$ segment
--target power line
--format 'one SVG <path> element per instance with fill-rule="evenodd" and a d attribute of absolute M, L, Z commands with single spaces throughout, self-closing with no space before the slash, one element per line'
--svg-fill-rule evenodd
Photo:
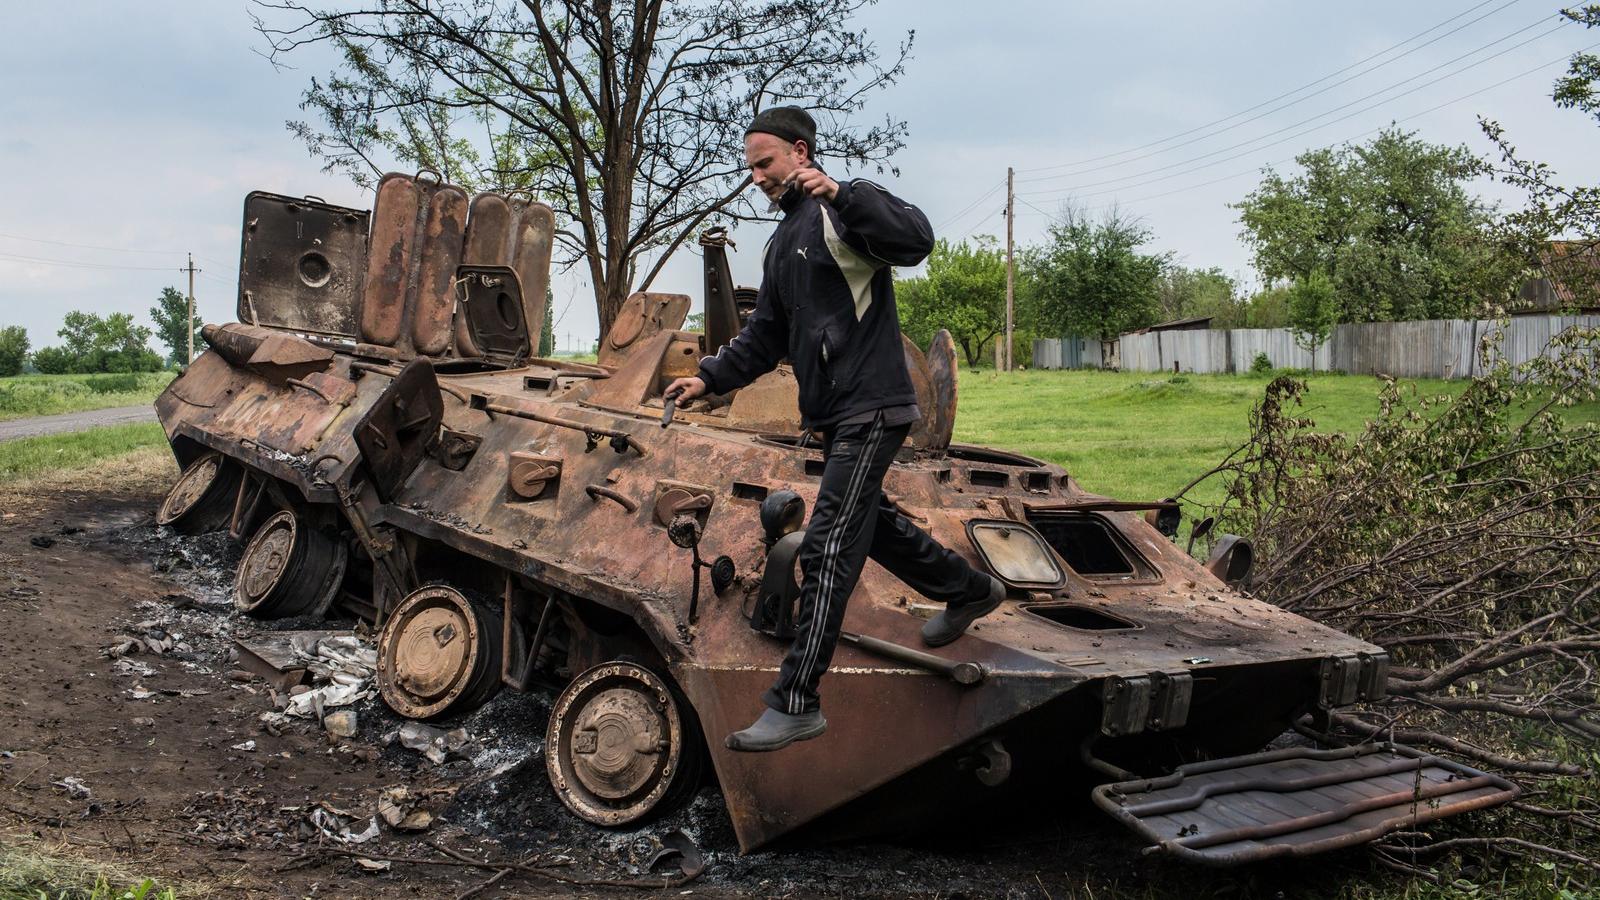
<path fill-rule="evenodd" d="M 1349 119 L 1457 76 L 1547 36 L 1565 25 L 1564 21 L 1553 28 L 1483 59 L 1477 61 L 1388 98 L 1278 140 L 1196 167 L 1149 180 L 1140 184 L 1153 183 L 1215 166 L 1288 141 Z M 1408 79 L 1322 113 L 1230 146 L 1142 172 L 1069 187 L 1028 192 L 1028 196 L 1041 196 L 1078 193 L 1084 188 L 1108 185 L 1152 175 L 1242 148 L 1306 124 L 1393 89 L 1413 79 Z M 1453 62 L 1479 51 L 1474 50 Z"/>
<path fill-rule="evenodd" d="M 185 252 L 180 250 L 155 250 L 109 247 L 35 238 L 12 234 L 0 233 L 0 238 L 5 238 L 43 244 L 113 252 L 117 252 L 164 255 L 173 255 Z"/>
<path fill-rule="evenodd" d="M 935 228 L 936 232 L 942 231 L 952 224 L 966 216 L 969 212 L 991 196 L 1006 184 L 1002 180 L 981 196 L 970 203 L 959 212 L 945 221 Z"/>
<path fill-rule="evenodd" d="M 1006 208 L 1002 207 L 993 214 L 980 217 L 978 221 L 966 232 L 960 240 L 964 241 L 968 238 L 972 237 L 979 229 L 996 217 L 1004 217 Z"/>
<path fill-rule="evenodd" d="M 1563 55 L 1492 84 L 1404 117 L 1393 120 L 1393 124 L 1409 121 L 1477 96 L 1556 65 L 1567 62 L 1570 56 Z M 1163 198 L 1188 191 L 1210 186 L 1244 176 L 1257 174 L 1265 167 L 1275 166 L 1296 161 L 1294 156 L 1256 166 L 1249 169 L 1207 181 L 1148 196 L 1116 201 L 1112 203 L 1089 208 L 1095 210 L 1108 208 L 1119 203 L 1135 204 Z M 1349 143 L 1380 131 L 1386 126 L 1381 126 L 1324 146 L 1322 149 Z M 1081 196 L 1096 196 L 1128 189 L 1124 187 Z M 1600 47 L 1600 42 L 1584 48 L 1577 52 L 1586 52 Z"/>
<path fill-rule="evenodd" d="M 16 261 L 62 267 L 97 270 L 169 271 L 169 267 L 161 266 L 132 266 L 43 258 L 18 254 L 0 253 L 0 260 Z"/>
<path fill-rule="evenodd" d="M 1430 32 L 1472 13 L 1496 0 L 1484 0 L 1474 6 L 1418 33 L 1390 47 L 1313 81 L 1220 119 L 1129 149 L 1073 162 L 1018 170 L 1020 172 L 1039 172 L 1076 167 L 1137 152 L 1164 144 L 1229 121 L 1310 88 L 1387 54 Z M 1375 71 L 1456 33 L 1521 1 L 1511 0 L 1501 6 L 1378 65 L 1310 94 L 1217 132 L 1221 133 L 1309 99 L 1364 75 Z M 1125 160 L 1124 162 L 1096 168 L 1108 168 L 1137 160 Z M 1191 141 L 1176 146 L 1187 146 Z M 1065 177 L 1080 173 L 1068 173 Z M 1041 179 L 1022 179 L 1028 181 Z"/>

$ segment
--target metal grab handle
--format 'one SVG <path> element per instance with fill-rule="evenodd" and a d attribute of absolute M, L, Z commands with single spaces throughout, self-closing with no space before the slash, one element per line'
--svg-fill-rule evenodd
<path fill-rule="evenodd" d="M 585 491 L 591 499 L 597 502 L 599 498 L 603 497 L 614 501 L 624 508 L 628 513 L 635 513 L 638 508 L 638 502 L 611 488 L 595 484 L 590 484 L 585 486 Z"/>
<path fill-rule="evenodd" d="M 953 662 L 916 649 L 877 638 L 841 630 L 840 638 L 867 651 L 891 660 L 904 663 L 946 676 L 957 683 L 966 686 L 977 685 L 989 675 L 988 670 L 979 662 Z"/>

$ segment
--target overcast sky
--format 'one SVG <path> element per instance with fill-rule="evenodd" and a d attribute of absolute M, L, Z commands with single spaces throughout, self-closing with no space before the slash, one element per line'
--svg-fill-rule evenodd
<path fill-rule="evenodd" d="M 915 55 L 902 82 L 876 98 L 864 117 L 891 113 L 908 121 L 911 135 L 888 187 L 924 208 L 940 236 L 1002 235 L 1006 166 L 1018 168 L 1017 241 L 1032 243 L 1068 196 L 1095 208 L 1114 202 L 1143 217 L 1156 236 L 1151 249 L 1173 251 L 1184 263 L 1252 278 L 1231 204 L 1251 190 L 1265 164 L 1287 169 L 1304 149 L 1365 139 L 1393 120 L 1429 140 L 1490 151 L 1477 126 L 1478 115 L 1498 119 L 1525 154 L 1552 164 L 1568 182 L 1600 181 L 1599 127 L 1578 113 L 1555 109 L 1548 93 L 1566 55 L 1600 41 L 1600 34 L 1557 22 L 1554 5 L 1542 0 L 1298 3 L 1241 0 L 1137 5 L 1071 2 L 885 0 L 858 21 L 886 50 L 915 28 Z M 144 322 L 163 285 L 184 286 L 185 252 L 195 254 L 200 312 L 209 322 L 234 320 L 242 197 L 253 189 L 322 196 L 333 203 L 368 208 L 371 196 L 320 169 L 286 128 L 310 76 L 326 74 L 326 60 L 300 56 L 293 71 L 273 69 L 242 2 L 106 3 L 17 4 L 7 12 L 8 35 L 0 62 L 0 325 L 24 324 L 36 348 L 51 343 L 66 311 L 133 312 Z M 555 279 L 559 346 L 588 345 L 597 330 L 591 294 L 576 272 Z M 764 229 L 749 225 L 736 233 L 735 274 L 739 283 L 757 284 Z M 681 251 L 653 288 L 700 296 L 699 258 Z M 1485 195 L 1512 200 L 1498 185 L 1485 184 Z"/>

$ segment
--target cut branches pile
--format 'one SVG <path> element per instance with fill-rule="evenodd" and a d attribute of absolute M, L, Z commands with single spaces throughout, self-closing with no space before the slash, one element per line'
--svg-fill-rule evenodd
<path fill-rule="evenodd" d="M 1518 777 L 1532 797 L 1512 810 L 1503 836 L 1470 845 L 1563 866 L 1571 879 L 1594 881 L 1595 869 L 1573 859 L 1592 859 L 1600 840 L 1594 771 L 1600 768 L 1600 438 L 1600 429 L 1566 412 L 1577 403 L 1592 403 L 1600 386 L 1600 329 L 1572 327 L 1553 338 L 1544 356 L 1514 368 L 1504 361 L 1493 331 L 1480 350 L 1480 372 L 1458 396 L 1421 396 L 1390 379 L 1381 388 L 1379 413 L 1356 435 L 1316 433 L 1303 411 L 1307 384 L 1289 376 L 1273 380 L 1252 416 L 1252 437 L 1211 474 L 1228 482 L 1216 529 L 1252 536 L 1259 562 L 1248 586 L 1259 597 L 1387 648 L 1393 662 L 1386 700 L 1333 717 L 1326 739 L 1338 743 L 1391 739 L 1439 750 Z M 1462 838 L 1408 837 L 1384 845 L 1393 860 L 1435 859 L 1443 850 L 1468 847 Z"/>

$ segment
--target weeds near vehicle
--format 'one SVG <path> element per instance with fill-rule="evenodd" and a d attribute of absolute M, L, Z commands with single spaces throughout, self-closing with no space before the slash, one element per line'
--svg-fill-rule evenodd
<path fill-rule="evenodd" d="M 1482 348 L 1484 372 L 1455 396 L 1427 396 L 1385 384 L 1378 415 L 1355 434 L 1319 433 L 1299 411 L 1307 386 L 1293 377 L 1274 378 L 1252 417 L 1252 437 L 1214 472 L 1227 482 L 1223 501 L 1206 507 L 1224 531 L 1252 536 L 1259 562 L 1248 587 L 1261 598 L 1387 648 L 1393 661 L 1386 700 L 1333 717 L 1330 743 L 1393 740 L 1431 748 L 1516 777 L 1526 790 L 1522 801 L 1468 826 L 1451 823 L 1390 837 L 1374 847 L 1384 864 L 1445 885 L 1462 876 L 1464 859 L 1475 859 L 1469 882 L 1483 885 L 1505 859 L 1553 892 L 1600 885 L 1600 712 L 1600 428 L 1559 413 L 1600 393 L 1600 329 L 1573 328 L 1554 338 L 1546 356 L 1516 367 L 1504 363 L 1492 338 Z"/>
<path fill-rule="evenodd" d="M 79 375 L 31 375 L 0 379 L 0 419 L 7 419 L 84 411 L 93 409 L 151 403 L 172 379 L 173 372 L 162 372 Z"/>

